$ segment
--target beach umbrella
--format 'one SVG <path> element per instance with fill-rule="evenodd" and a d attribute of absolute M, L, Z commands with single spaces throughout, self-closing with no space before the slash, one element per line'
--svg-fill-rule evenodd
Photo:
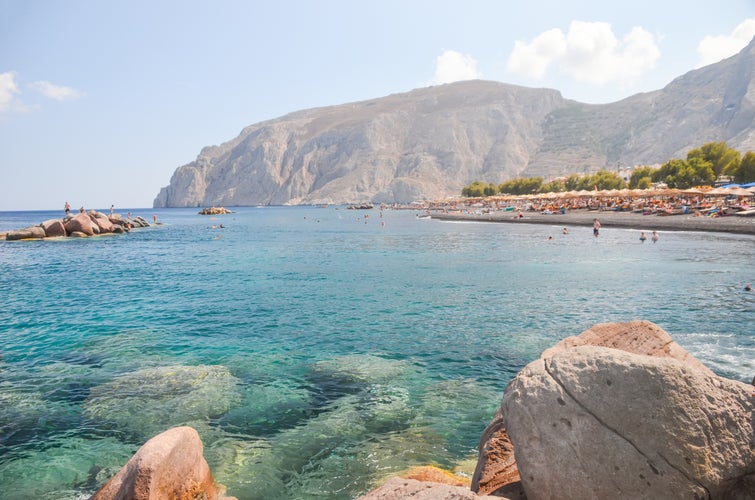
<path fill-rule="evenodd" d="M 739 187 L 732 187 L 730 188 L 726 188 L 727 192 L 728 195 L 739 196 L 753 196 L 752 192 L 746 189 Z"/>
<path fill-rule="evenodd" d="M 704 194 L 707 196 L 725 196 L 729 194 L 727 189 L 720 187 L 708 191 Z"/>
<path fill-rule="evenodd" d="M 693 195 L 704 194 L 704 191 L 700 189 L 694 188 L 689 188 L 691 189 L 686 189 L 681 191 L 681 194 L 689 195 Z"/>

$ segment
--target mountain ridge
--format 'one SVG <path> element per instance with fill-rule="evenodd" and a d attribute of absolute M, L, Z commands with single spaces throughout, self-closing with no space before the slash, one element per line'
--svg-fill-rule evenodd
<path fill-rule="evenodd" d="M 245 127 L 238 136 L 222 144 L 203 148 L 195 161 L 178 168 L 154 200 L 154 207 L 232 206 L 375 202 L 405 202 L 458 195 L 462 187 L 476 180 L 499 183 L 517 176 L 551 177 L 613 168 L 662 163 L 710 141 L 724 141 L 739 151 L 755 150 L 755 39 L 738 54 L 713 65 L 693 70 L 673 80 L 661 90 L 636 94 L 610 104 L 588 104 L 564 98 L 558 90 L 525 87 L 499 82 L 474 80 L 429 87 L 351 103 L 301 110 Z"/>

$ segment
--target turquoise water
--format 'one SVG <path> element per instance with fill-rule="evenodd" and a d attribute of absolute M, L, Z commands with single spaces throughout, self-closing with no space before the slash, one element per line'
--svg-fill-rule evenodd
<path fill-rule="evenodd" d="M 755 237 L 665 231 L 657 244 L 638 242 L 639 231 L 605 228 L 596 240 L 590 228 L 573 227 L 567 236 L 554 227 L 517 224 L 453 223 L 416 219 L 413 211 L 355 211 L 332 208 L 241 208 L 235 213 L 214 218 L 196 215 L 196 209 L 131 210 L 151 221 L 153 213 L 165 224 L 114 237 L 0 243 L 0 498 L 85 498 L 118 470 L 145 440 L 172 426 L 188 424 L 199 430 L 214 477 L 240 499 L 303 498 L 352 498 L 370 489 L 380 478 L 410 466 L 430 463 L 471 472 L 479 437 L 495 411 L 507 382 L 547 346 L 600 322 L 649 319 L 667 330 L 676 341 L 721 375 L 749 382 L 755 371 L 755 344 L 750 329 L 755 320 L 755 292 L 743 292 L 744 283 L 755 282 Z M 0 232 L 60 216 L 57 212 L 0 212 Z"/>

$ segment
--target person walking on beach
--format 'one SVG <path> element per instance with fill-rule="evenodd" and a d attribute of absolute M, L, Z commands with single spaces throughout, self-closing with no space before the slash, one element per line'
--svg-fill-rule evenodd
<path fill-rule="evenodd" d="M 593 232 L 595 237 L 598 237 L 599 235 L 599 230 L 601 227 L 601 225 L 598 219 L 596 218 L 594 218 L 593 223 Z"/>
<path fill-rule="evenodd" d="M 651 239 L 653 243 L 655 243 L 659 240 L 659 236 L 657 232 L 655 231 L 653 231 L 652 234 Z"/>

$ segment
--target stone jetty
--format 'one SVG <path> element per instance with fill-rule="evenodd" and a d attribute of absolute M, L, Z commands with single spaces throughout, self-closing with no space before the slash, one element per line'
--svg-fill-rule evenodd
<path fill-rule="evenodd" d="M 424 467 L 390 479 L 361 498 L 367 500 L 414 498 L 418 500 L 503 498 L 531 500 L 561 498 L 646 498 L 755 499 L 755 456 L 753 452 L 753 386 L 718 376 L 671 339 L 663 329 L 648 321 L 598 324 L 579 335 L 562 340 L 529 364 L 506 387 L 501 404 L 480 440 L 478 464 L 470 485 L 447 472 Z M 202 454 L 202 444 L 194 429 L 184 427 L 167 431 L 147 443 L 125 467 L 93 497 L 97 500 L 169 498 L 224 498 L 223 488 L 214 482 Z"/>
<path fill-rule="evenodd" d="M 129 232 L 132 228 L 149 227 L 150 225 L 145 219 L 139 216 L 133 217 L 123 217 L 117 214 L 110 216 L 94 210 L 72 214 L 68 214 L 63 218 L 46 220 L 39 224 L 21 229 L 0 233 L 0 239 L 4 239 L 9 241 L 63 237 L 87 237 L 108 234 L 118 234 Z"/>

